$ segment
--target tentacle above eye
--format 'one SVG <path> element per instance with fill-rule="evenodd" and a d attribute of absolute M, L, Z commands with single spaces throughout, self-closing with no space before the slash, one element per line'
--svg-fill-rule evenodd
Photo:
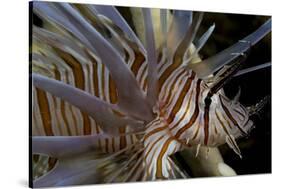
<path fill-rule="evenodd" d="M 195 64 L 188 65 L 188 68 L 191 69 L 197 73 L 199 78 L 205 78 L 212 74 L 223 66 L 225 65 L 236 58 L 242 53 L 248 50 L 251 46 L 255 44 L 271 31 L 271 19 L 270 19 L 254 32 L 238 42 L 230 47 L 215 55 L 199 63 Z"/>
<path fill-rule="evenodd" d="M 234 74 L 237 73 L 238 70 L 245 61 L 247 57 L 245 54 L 241 54 L 236 60 L 229 64 L 223 67 L 214 77 L 212 83 L 210 87 L 210 90 L 208 94 L 208 97 L 211 97 L 213 94 L 218 92 L 225 84 L 229 82 Z"/>

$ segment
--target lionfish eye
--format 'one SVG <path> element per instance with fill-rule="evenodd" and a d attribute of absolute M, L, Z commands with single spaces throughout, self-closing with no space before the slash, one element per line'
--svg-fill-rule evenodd
<path fill-rule="evenodd" d="M 205 104 L 205 105 L 209 106 L 212 102 L 211 97 L 210 98 L 207 94 L 207 98 L 206 96 L 204 100 Z"/>

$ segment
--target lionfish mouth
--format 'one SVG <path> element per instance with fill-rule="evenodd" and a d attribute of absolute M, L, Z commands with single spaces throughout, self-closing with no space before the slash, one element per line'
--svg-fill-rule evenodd
<path fill-rule="evenodd" d="M 261 107 L 263 103 L 246 108 L 239 103 L 239 93 L 233 100 L 224 96 L 223 87 L 231 78 L 260 68 L 270 66 L 269 64 L 240 71 L 240 66 L 245 62 L 249 49 L 271 31 L 271 20 L 267 21 L 254 32 L 223 51 L 202 61 L 197 55 L 215 29 L 213 24 L 199 39 L 195 45 L 194 40 L 204 14 L 200 12 L 158 10 L 135 8 L 133 13 L 143 24 L 143 31 L 138 31 L 138 37 L 114 6 L 40 2 L 32 2 L 32 11 L 44 22 L 44 27 L 32 26 L 32 92 L 33 96 L 32 129 L 33 183 L 35 187 L 58 186 L 80 184 L 122 182 L 183 178 L 190 177 L 170 156 L 182 150 L 191 151 L 196 148 L 197 161 L 201 161 L 200 147 L 210 155 L 209 160 L 204 157 L 202 161 L 212 163 L 215 158 L 218 163 L 213 167 L 215 175 L 231 175 L 236 173 L 224 163 L 217 147 L 226 143 L 241 157 L 241 153 L 235 139 L 248 134 L 253 125 L 249 117 Z M 153 19 L 156 14 L 160 21 Z M 156 28 L 156 24 L 161 26 Z"/>

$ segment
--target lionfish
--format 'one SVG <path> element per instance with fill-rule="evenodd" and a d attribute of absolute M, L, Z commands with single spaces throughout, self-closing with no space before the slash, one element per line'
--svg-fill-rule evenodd
<path fill-rule="evenodd" d="M 247 57 L 250 48 L 271 31 L 271 20 L 267 21 L 254 32 L 223 51 L 202 61 L 198 53 L 207 41 L 214 29 L 214 24 L 195 42 L 195 37 L 204 13 L 187 11 L 141 8 L 135 8 L 136 14 L 144 28 L 137 36 L 115 7 L 111 6 L 42 2 L 32 2 L 31 11 L 43 21 L 45 27 L 32 26 L 32 75 L 32 165 L 33 183 L 35 187 L 57 186 L 81 184 L 146 181 L 181 178 L 189 178 L 188 173 L 179 166 L 170 156 L 185 149 L 199 153 L 200 149 L 205 149 L 204 153 L 214 153 L 217 159 L 215 166 L 218 175 L 230 175 L 236 173 L 224 163 L 216 147 L 226 143 L 237 155 L 242 156 L 235 139 L 248 135 L 254 125 L 250 118 L 262 105 L 263 101 L 247 108 L 239 103 L 239 92 L 233 99 L 229 99 L 224 92 L 223 87 L 231 78 L 249 71 L 239 70 Z M 200 160 L 208 163 L 211 157 Z M 260 66 L 249 69 L 252 71 L 260 68 Z M 157 24 L 154 18 L 155 14 L 158 19 Z"/>

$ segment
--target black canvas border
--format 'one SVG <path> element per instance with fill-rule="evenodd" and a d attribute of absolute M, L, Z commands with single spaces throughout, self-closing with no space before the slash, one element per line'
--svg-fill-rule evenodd
<path fill-rule="evenodd" d="M 29 84 L 28 82 L 29 96 L 29 119 L 29 139 L 28 143 L 29 147 L 29 155 L 28 159 L 29 161 L 29 165 L 28 176 L 29 174 L 28 182 L 28 186 L 31 188 L 33 188 L 33 182 L 32 163 L 32 117 L 31 119 L 32 113 L 32 79 L 31 75 L 32 71 L 32 63 L 31 65 L 32 59 L 32 27 L 33 19 L 32 21 L 33 6 L 33 2 L 29 2 Z"/>

